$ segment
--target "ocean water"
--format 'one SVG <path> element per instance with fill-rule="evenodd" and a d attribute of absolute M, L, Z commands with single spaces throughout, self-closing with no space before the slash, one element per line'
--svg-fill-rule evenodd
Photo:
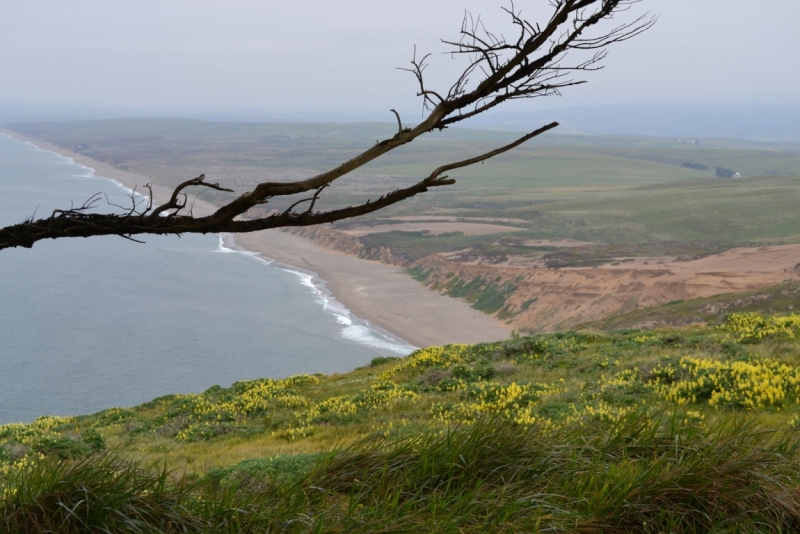
<path fill-rule="evenodd" d="M 215 384 L 227 386 L 235 381 L 267 377 L 278 378 L 300 373 L 346 372 L 380 355 L 405 355 L 415 348 L 353 316 L 330 296 L 323 283 L 310 274 L 275 265 L 268 259 L 236 248 L 229 236 L 187 235 L 180 237 L 145 236 L 146 245 L 111 236 L 40 241 L 31 249 L 0 250 L 0 423 L 32 420 L 39 416 L 90 413 L 113 406 L 130 406 L 170 393 L 200 392 Z M 35 212 L 38 219 L 56 209 L 80 204 L 95 193 L 104 192 L 113 204 L 129 203 L 128 190 L 69 159 L 0 134 L 0 225 L 14 224 Z"/>

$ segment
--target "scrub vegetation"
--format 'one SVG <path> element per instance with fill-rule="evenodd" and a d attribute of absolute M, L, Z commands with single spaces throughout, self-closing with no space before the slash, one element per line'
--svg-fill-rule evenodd
<path fill-rule="evenodd" d="M 504 342 L 425 348 L 405 358 L 383 358 L 345 375 L 308 375 L 238 382 L 227 388 L 215 386 L 200 394 L 165 396 L 134 408 L 113 408 L 88 416 L 39 418 L 32 423 L 0 426 L 3 529 L 14 532 L 107 530 L 137 532 L 318 532 L 359 531 L 503 532 L 518 531 L 607 532 L 781 532 L 800 528 L 800 451 L 796 428 L 800 427 L 800 316 L 737 312 L 718 325 L 649 330 L 577 331 L 514 337 Z"/>

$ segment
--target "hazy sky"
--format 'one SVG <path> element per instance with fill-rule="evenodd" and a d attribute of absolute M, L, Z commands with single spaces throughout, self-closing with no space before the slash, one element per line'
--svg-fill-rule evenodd
<path fill-rule="evenodd" d="M 413 48 L 436 53 L 431 70 L 432 80 L 445 81 L 455 62 L 440 54 L 445 48 L 437 39 L 456 36 L 465 8 L 483 15 L 492 29 L 501 32 L 507 27 L 500 6 L 509 4 L 500 0 L 156 0 L 0 0 L 3 15 L 0 36 L 0 102 L 53 104 L 72 102 L 136 106 L 175 106 L 214 109 L 227 106 L 275 111 L 321 110 L 346 113 L 394 108 L 418 110 L 413 77 L 394 68 L 408 63 Z M 592 74 L 588 85 L 565 92 L 565 98 L 537 102 L 533 107 L 634 102 L 695 102 L 736 103 L 767 102 L 800 104 L 800 32 L 795 28 L 800 12 L 799 0 L 643 0 L 633 11 L 660 13 L 661 19 L 654 29 L 636 39 L 613 47 L 602 72 Z M 516 5 L 528 19 L 542 13 L 543 0 L 516 0 Z"/>

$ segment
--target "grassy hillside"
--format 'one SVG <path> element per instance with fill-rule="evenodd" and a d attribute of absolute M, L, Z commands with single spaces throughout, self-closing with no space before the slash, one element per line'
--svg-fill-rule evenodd
<path fill-rule="evenodd" d="M 458 184 L 422 195 L 359 221 L 407 215 L 450 215 L 464 218 L 493 217 L 519 219 L 526 231 L 513 234 L 518 239 L 568 238 L 628 247 L 635 256 L 637 245 L 657 243 L 711 243 L 717 247 L 769 242 L 797 242 L 800 238 L 797 206 L 800 175 L 800 150 L 794 145 L 707 139 L 698 145 L 677 143 L 673 139 L 545 135 L 481 165 L 453 171 Z M 262 180 L 285 180 L 303 178 L 338 164 L 394 131 L 394 123 L 337 124 L 333 123 L 234 123 L 157 119 L 124 119 L 103 121 L 11 124 L 5 126 L 171 186 L 202 173 L 242 193 Z M 476 155 L 508 142 L 518 134 L 511 132 L 449 129 L 422 138 L 387 155 L 343 179 L 325 193 L 321 206 L 332 207 L 361 202 L 429 174 L 438 165 Z M 448 251 L 463 246 L 491 248 L 502 236 L 490 235 L 463 240 L 427 239 L 408 233 L 397 236 L 374 236 L 375 246 L 392 246 L 399 255 Z M 716 166 L 741 172 L 745 179 L 724 179 L 713 176 Z M 289 198 L 272 200 L 268 209 L 295 201 Z M 225 193 L 203 192 L 204 198 L 223 200 Z"/>
<path fill-rule="evenodd" d="M 343 375 L 319 375 L 238 382 L 229 388 L 213 387 L 201 394 L 165 396 L 134 408 L 113 408 L 88 416 L 40 418 L 33 423 L 0 426 L 4 525 L 28 533 L 60 521 L 77 533 L 89 523 L 131 531 L 194 531 L 383 532 L 409 530 L 447 532 L 525 531 L 606 532 L 735 532 L 790 531 L 800 526 L 800 477 L 796 428 L 800 422 L 800 315 L 767 317 L 739 312 L 716 327 L 697 326 L 679 329 L 569 332 L 522 337 L 491 344 L 425 348 L 404 359 L 376 359 L 371 366 Z"/>

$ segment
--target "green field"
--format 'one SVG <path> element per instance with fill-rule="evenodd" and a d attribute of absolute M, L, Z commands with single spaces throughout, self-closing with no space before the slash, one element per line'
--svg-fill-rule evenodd
<path fill-rule="evenodd" d="M 662 243 L 664 249 L 696 248 L 718 250 L 740 245 L 799 242 L 800 238 L 800 147 L 794 145 L 708 139 L 697 145 L 675 143 L 672 139 L 546 135 L 483 164 L 455 171 L 457 185 L 438 189 L 355 222 L 405 215 L 450 215 L 466 218 L 494 217 L 523 219 L 527 230 L 513 235 L 520 239 L 567 238 L 613 245 L 615 255 L 645 254 L 653 244 Z M 202 173 L 241 192 L 260 181 L 298 179 L 332 167 L 394 132 L 392 123 L 318 124 L 227 123 L 181 120 L 125 120 L 14 124 L 7 127 L 152 178 L 170 186 Z M 443 163 L 470 157 L 510 141 L 517 135 L 510 132 L 451 129 L 426 136 L 364 167 L 329 190 L 322 206 L 332 207 L 361 202 L 421 178 Z M 488 254 L 502 254 L 497 244 L 502 235 L 463 238 L 384 234 L 369 237 L 367 246 L 390 246 L 399 257 L 416 258 L 429 253 L 475 247 Z M 718 166 L 741 172 L 743 179 L 715 178 L 713 168 Z M 516 247 L 514 253 L 539 257 L 543 251 Z M 594 258 L 608 256 L 607 249 L 579 253 Z M 686 162 L 708 166 L 708 171 L 694 170 L 681 165 Z M 229 196 L 204 194 L 209 200 L 222 201 Z M 284 199 L 273 206 L 280 207 L 294 199 Z"/>

